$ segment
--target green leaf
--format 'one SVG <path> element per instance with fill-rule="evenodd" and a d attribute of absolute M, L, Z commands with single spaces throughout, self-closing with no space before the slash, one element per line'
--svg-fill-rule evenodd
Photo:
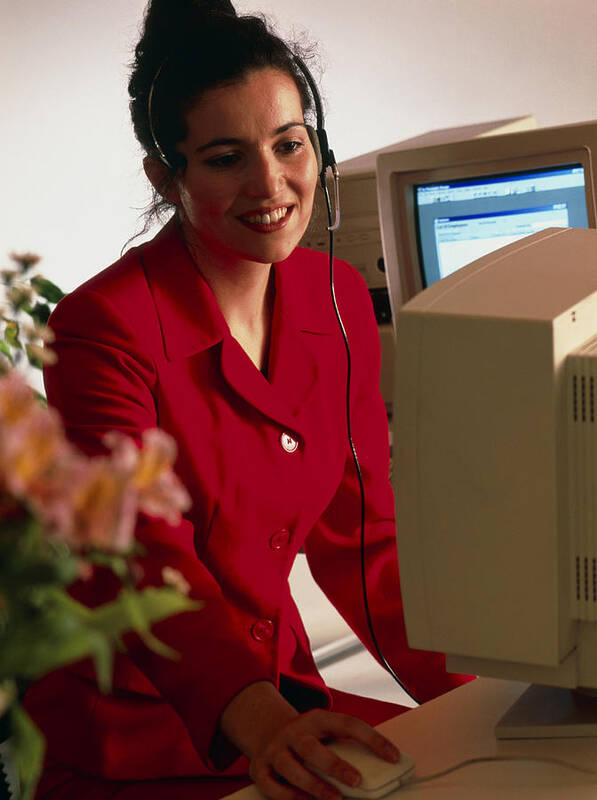
<path fill-rule="evenodd" d="M 17 773 L 21 781 L 21 800 L 32 800 L 42 767 L 45 748 L 44 737 L 29 716 L 18 704 L 14 704 L 11 709 L 11 722 L 12 730 L 11 745 L 12 757 L 14 761 Z"/>
<path fill-rule="evenodd" d="M 89 657 L 94 659 L 99 686 L 105 691 L 110 689 L 113 649 L 119 646 L 123 634 L 129 631 L 136 631 L 149 648 L 166 657 L 177 658 L 176 653 L 151 634 L 151 625 L 157 621 L 184 611 L 199 610 L 204 604 L 189 599 L 170 587 L 158 588 L 150 587 L 138 592 L 124 588 L 113 601 L 91 609 L 79 603 L 63 590 L 53 588 L 39 589 L 40 604 L 36 613 L 13 608 L 13 614 L 0 636 L 0 680 L 17 675 L 30 679 L 37 678 L 58 667 Z"/>
<path fill-rule="evenodd" d="M 152 624 L 167 617 L 186 611 L 198 610 L 205 606 L 203 602 L 194 601 L 170 587 L 157 588 L 152 586 L 137 592 L 127 589 L 123 589 L 114 601 L 95 608 L 92 612 L 97 620 L 117 626 L 120 632 L 125 632 L 130 627 L 130 623 L 134 623 L 136 631 L 142 628 L 148 629 Z M 124 613 L 127 618 L 126 622 L 118 616 Z"/>
<path fill-rule="evenodd" d="M 7 344 L 12 347 L 22 349 L 21 343 L 19 339 L 19 328 L 18 323 L 12 320 L 7 320 L 5 326 L 4 339 Z"/>
<path fill-rule="evenodd" d="M 98 678 L 108 688 L 112 660 L 112 635 L 89 624 L 84 614 L 77 616 L 62 609 L 53 609 L 30 617 L 22 616 L 10 621 L 0 638 L 0 649 L 2 653 L 0 668 L 0 679 L 17 675 L 30 679 L 38 678 L 54 669 L 87 657 L 93 658 L 99 671 Z"/>
<path fill-rule="evenodd" d="M 41 370 L 43 367 L 43 362 L 39 356 L 30 344 L 26 344 L 25 349 L 29 363 L 35 368 Z"/>
<path fill-rule="evenodd" d="M 134 631 L 138 633 L 146 645 L 155 652 L 166 657 L 176 658 L 178 654 L 150 633 L 152 624 L 170 616 L 187 611 L 200 610 L 204 603 L 191 600 L 170 587 L 157 588 L 149 587 L 138 592 L 127 589 L 123 589 L 114 601 L 93 609 L 93 624 L 104 631 L 111 631 L 119 637 L 128 631 Z"/>
<path fill-rule="evenodd" d="M 25 309 L 28 314 L 35 320 L 35 322 L 41 326 L 45 326 L 47 323 L 51 313 L 51 307 L 46 303 L 41 303 L 37 302 L 34 307 Z"/>
<path fill-rule="evenodd" d="M 0 721 L 3 733 L 10 736 L 10 725 L 6 726 L 9 717 L 8 713 L 12 705 L 18 699 L 18 689 L 16 681 L 12 679 L 8 679 L 0 682 Z"/>
<path fill-rule="evenodd" d="M 31 278 L 31 284 L 38 294 L 43 297 L 51 303 L 55 304 L 59 302 L 62 298 L 66 296 L 64 292 L 57 286 L 49 280 L 39 275 Z"/>

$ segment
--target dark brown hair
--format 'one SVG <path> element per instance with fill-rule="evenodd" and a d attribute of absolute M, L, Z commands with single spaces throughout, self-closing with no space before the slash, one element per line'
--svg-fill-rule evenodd
<path fill-rule="evenodd" d="M 185 118 L 189 109 L 206 90 L 240 80 L 253 70 L 272 66 L 290 75 L 297 86 L 305 115 L 309 116 L 313 102 L 306 82 L 294 59 L 295 53 L 304 59 L 306 54 L 288 45 L 270 29 L 265 19 L 257 16 L 238 16 L 229 0 L 150 0 L 146 9 L 141 37 L 136 47 L 128 87 L 132 120 L 136 136 L 145 153 L 158 159 L 160 155 L 154 140 L 153 133 L 172 168 L 170 178 L 186 165 L 184 157 L 176 149 L 176 144 L 186 138 L 187 130 Z M 171 205 L 155 192 L 153 203 L 146 216 L 146 230 L 151 219 Z M 153 86 L 150 121 L 149 115 L 149 97 Z"/>

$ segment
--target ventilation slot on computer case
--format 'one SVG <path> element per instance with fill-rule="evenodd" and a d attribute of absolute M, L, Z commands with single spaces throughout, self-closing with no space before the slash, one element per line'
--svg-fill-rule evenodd
<path fill-rule="evenodd" d="M 593 603 L 597 605 L 597 558 L 581 558 L 577 555 L 576 560 L 576 596 L 577 602 Z"/>
<path fill-rule="evenodd" d="M 595 409 L 597 385 L 597 344 L 593 339 L 567 358 L 565 367 L 566 381 L 565 416 L 567 420 L 567 443 L 560 462 L 567 464 L 568 484 L 568 504 L 567 523 L 570 527 L 571 555 L 571 599 L 574 618 L 585 621 L 597 621 L 597 426 L 595 422 Z"/>
<path fill-rule="evenodd" d="M 575 422 L 595 422 L 595 377 L 575 374 L 572 377 L 572 417 Z"/>

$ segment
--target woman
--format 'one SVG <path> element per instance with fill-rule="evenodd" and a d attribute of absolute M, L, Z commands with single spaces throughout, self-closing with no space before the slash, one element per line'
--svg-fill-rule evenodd
<path fill-rule="evenodd" d="M 257 17 L 238 18 L 227 0 L 199 3 L 154 0 L 149 5 L 129 87 L 134 128 L 147 155 L 143 165 L 151 183 L 176 214 L 150 243 L 134 249 L 62 301 L 52 319 L 59 363 L 46 372 L 47 399 L 62 412 L 70 438 L 89 453 L 101 452 L 104 433 L 115 428 L 139 438 L 143 430 L 158 425 L 177 438 L 177 471 L 193 498 L 193 507 L 179 528 L 145 518 L 137 533 L 147 552 L 141 561 L 145 584 L 160 584 L 163 565 L 178 569 L 206 608 L 161 622 L 155 633 L 181 655 L 175 662 L 155 655 L 132 638 L 126 655 L 117 656 L 114 694 L 101 696 L 88 663 L 54 673 L 30 688 L 27 706 L 48 738 L 48 762 L 38 794 L 53 798 L 222 797 L 252 778 L 267 798 L 340 797 L 335 789 L 309 769 L 310 765 L 351 784 L 359 777 L 324 745 L 329 736 L 355 738 L 383 758 L 395 761 L 399 753 L 370 727 L 402 711 L 399 707 L 329 691 L 318 674 L 287 580 L 296 553 L 303 546 L 315 579 L 372 651 L 360 590 L 358 486 L 346 440 L 344 347 L 329 298 L 327 257 L 296 248 L 309 220 L 318 174 L 316 156 L 304 123 L 312 101 L 292 53 Z M 395 550 L 393 499 L 388 480 L 387 422 L 379 390 L 379 342 L 368 292 L 356 271 L 340 261 L 336 266 L 336 292 L 352 350 L 352 419 L 367 497 L 367 565 L 373 617 L 382 649 L 421 701 L 459 684 L 463 678 L 445 673 L 442 657 L 408 650 L 403 626 Z M 78 588 L 78 596 L 93 604 L 108 599 L 113 588 L 101 574 Z"/>

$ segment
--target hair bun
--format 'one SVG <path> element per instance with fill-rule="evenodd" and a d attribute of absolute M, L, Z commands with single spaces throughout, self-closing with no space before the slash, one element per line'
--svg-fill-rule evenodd
<path fill-rule="evenodd" d="M 224 17 L 237 17 L 236 12 L 230 0 L 150 0 L 145 11 L 143 36 L 136 50 L 137 59 L 145 54 L 154 62 L 154 69 L 167 56 L 178 49 L 181 41 L 195 34 L 211 22 Z"/>
<path fill-rule="evenodd" d="M 236 12 L 230 0 L 195 0 L 194 4 L 201 9 L 205 9 L 205 13 L 216 13 L 233 16 L 237 16 Z"/>
<path fill-rule="evenodd" d="M 213 16 L 231 16 L 236 17 L 237 15 L 231 0 L 150 0 L 147 6 L 145 14 L 145 26 L 153 27 L 155 25 L 167 30 L 183 26 L 196 24 Z"/>
<path fill-rule="evenodd" d="M 192 19 L 198 14 L 206 16 L 214 15 L 237 16 L 235 9 L 230 0 L 167 0 L 163 4 L 171 15 L 183 17 L 187 15 Z M 155 5 L 155 0 L 151 3 Z"/>
<path fill-rule="evenodd" d="M 189 39 L 194 40 L 199 36 L 209 36 L 208 29 L 210 25 L 226 19 L 237 18 L 236 12 L 230 0 L 149 0 L 144 15 L 142 34 L 135 48 L 135 56 L 128 88 L 131 99 L 139 98 L 142 103 L 146 104 L 151 85 L 160 66 L 175 53 L 183 51 L 188 47 Z"/>

